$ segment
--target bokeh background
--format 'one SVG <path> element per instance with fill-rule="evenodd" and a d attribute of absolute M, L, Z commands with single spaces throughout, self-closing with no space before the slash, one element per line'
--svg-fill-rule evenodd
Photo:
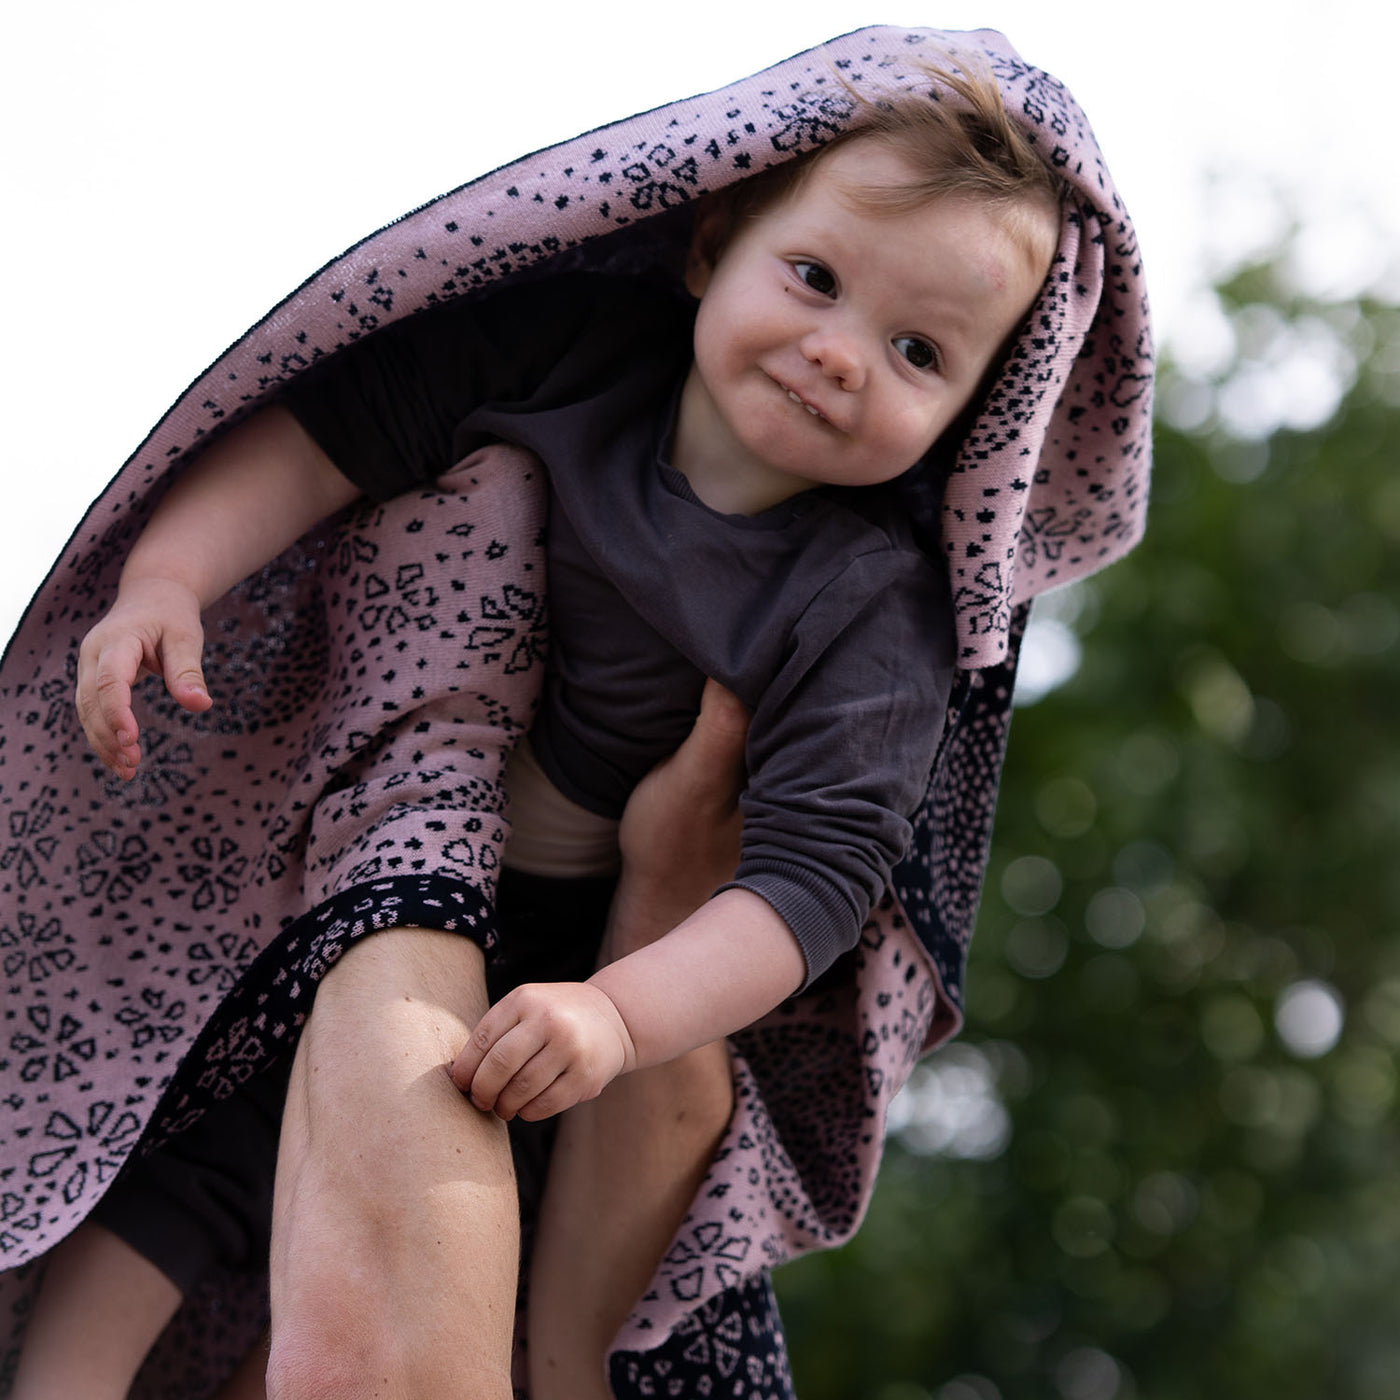
<path fill-rule="evenodd" d="M 1400 206 L 1387 79 L 1400 21 L 1370 4 L 1198 3 L 1055 7 L 1030 2 L 756 5 L 724 0 L 678 12 L 613 3 L 484 8 L 435 0 L 247 0 L 238 6 L 53 1 L 6 11 L 0 92 L 5 330 L 0 342 L 6 496 L 0 511 L 0 631 L 7 633 L 84 508 L 187 382 L 294 284 L 373 227 L 517 154 L 679 95 L 714 87 L 843 31 L 873 22 L 1002 28 L 1027 57 L 1066 81 L 1089 112 L 1140 231 L 1164 346 L 1150 538 L 1128 561 L 1038 605 L 1029 635 L 988 884 L 973 952 L 967 1034 L 920 1069 L 899 1104 L 881 1188 L 864 1229 L 847 1249 L 791 1266 L 778 1279 L 803 1400 L 1389 1400 L 1400 1393 L 1400 1175 L 1396 1171 L 1400 969 L 1400 746 L 1394 722 L 1400 666 Z"/>
<path fill-rule="evenodd" d="M 876 1203 L 858 1239 L 839 1255 L 797 1263 L 779 1278 L 804 1400 L 1129 1400 L 1386 1400 L 1400 1394 L 1400 1176 L 1397 1172 L 1396 1048 L 1400 1041 L 1400 750 L 1395 720 L 1400 687 L 1400 318 L 1393 303 L 1367 295 L 1318 295 L 1298 276 L 1293 237 L 1218 283 L 1221 342 L 1209 362 L 1183 352 L 1163 369 L 1152 518 L 1147 543 L 1100 578 L 1045 600 L 1041 658 L 1074 674 L 1015 715 L 987 890 L 972 951 L 967 1034 L 920 1067 L 904 1097 Z M 1294 426 L 1293 367 L 1317 357 L 1341 391 L 1332 411 Z"/>

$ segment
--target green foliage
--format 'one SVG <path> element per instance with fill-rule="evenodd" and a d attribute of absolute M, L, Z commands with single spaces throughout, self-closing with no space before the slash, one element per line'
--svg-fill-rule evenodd
<path fill-rule="evenodd" d="M 1379 304 L 1311 305 L 1271 266 L 1245 270 L 1220 291 L 1237 331 L 1237 355 L 1210 380 L 1193 383 L 1167 366 L 1161 396 L 1191 428 L 1160 426 L 1149 539 L 1132 557 L 1050 606 L 1075 617 L 1083 661 L 1070 683 L 1017 713 L 969 980 L 966 1043 L 993 1075 L 1010 1127 L 975 1160 L 919 1153 L 916 1133 L 896 1134 L 870 1217 L 852 1246 L 785 1269 L 777 1279 L 803 1400 L 1318 1400 L 1384 1400 L 1400 1391 L 1400 1192 L 1396 1049 L 1400 1042 L 1400 740 L 1393 707 L 1400 692 L 1400 314 Z M 1352 384 L 1324 426 L 1242 441 L 1221 426 L 1232 378 L 1270 364 L 1271 345 L 1305 327 L 1331 337 Z M 1346 1016 L 1333 1045 L 1326 1014 L 1338 1004 Z"/>

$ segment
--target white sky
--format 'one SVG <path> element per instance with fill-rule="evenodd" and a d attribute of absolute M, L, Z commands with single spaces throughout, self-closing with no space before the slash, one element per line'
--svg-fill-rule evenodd
<path fill-rule="evenodd" d="M 412 207 L 524 152 L 689 93 L 711 89 L 852 28 L 875 23 L 1002 29 L 1026 58 L 1065 81 L 1088 112 L 1141 235 L 1160 323 L 1169 335 L 1188 333 L 1190 288 L 1205 277 L 1213 249 L 1235 246 L 1268 222 L 1252 192 L 1275 181 L 1296 194 L 1305 218 L 1326 223 L 1339 256 L 1373 223 L 1393 245 L 1400 225 L 1388 91 L 1400 25 L 1394 8 L 1360 0 L 1310 6 L 1288 0 L 1048 5 L 1043 1 L 805 0 L 799 5 L 710 0 L 674 8 L 609 0 L 539 0 L 513 5 L 427 0 L 178 0 L 15 0 L 0 23 L 0 142 L 5 333 L 0 350 L 9 500 L 0 512 L 0 629 L 5 635 L 90 500 L 189 381 L 275 302 L 341 248 Z M 1207 171 L 1223 176 L 1207 199 Z"/>

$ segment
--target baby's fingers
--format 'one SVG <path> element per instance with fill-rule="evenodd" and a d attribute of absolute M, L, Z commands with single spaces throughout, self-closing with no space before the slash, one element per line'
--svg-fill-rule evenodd
<path fill-rule="evenodd" d="M 514 1023 L 514 1019 L 503 1022 L 501 1017 L 502 1003 L 490 1009 L 474 1026 L 465 1045 L 455 1058 L 449 1073 L 458 1089 L 465 1094 L 470 1091 L 475 1074 L 486 1054 L 498 1038 Z"/>
<path fill-rule="evenodd" d="M 584 1095 L 581 1088 L 582 1076 L 557 1046 L 547 1043 L 515 1069 L 506 1082 L 494 1091 L 492 1110 L 501 1120 L 508 1121 L 518 1116 L 530 1121 L 546 1118 L 576 1103 Z M 492 1073 L 491 1060 L 489 1056 L 475 1078 L 479 1082 Z M 478 1104 L 486 1095 L 477 1091 L 474 1084 L 472 1099 Z"/>
<path fill-rule="evenodd" d="M 596 1096 L 587 1087 L 580 1076 L 572 1071 L 567 1071 L 553 1078 L 545 1090 L 529 1097 L 514 1111 L 514 1115 L 525 1121 L 534 1122 L 543 1120 L 565 1111 L 585 1099 Z"/>
<path fill-rule="evenodd" d="M 132 706 L 132 687 L 142 663 L 142 648 L 138 639 L 128 636 L 91 650 L 85 646 L 80 656 L 78 682 L 75 700 L 77 711 L 89 743 L 101 761 L 118 776 L 127 779 L 133 776 L 139 759 L 138 728 Z"/>
<path fill-rule="evenodd" d="M 161 637 L 160 648 L 161 674 L 169 694 L 184 708 L 199 714 L 210 708 L 213 702 L 209 694 L 202 669 L 203 628 L 199 626 L 192 630 L 168 626 Z"/>
<path fill-rule="evenodd" d="M 544 1043 L 544 1037 L 536 1026 L 520 1021 L 509 996 L 490 1010 L 474 1027 L 466 1044 L 455 1060 L 451 1072 L 454 1082 L 461 1091 L 468 1094 L 475 1106 L 482 1111 L 496 1110 L 498 1096 L 515 1075 L 539 1050 Z"/>

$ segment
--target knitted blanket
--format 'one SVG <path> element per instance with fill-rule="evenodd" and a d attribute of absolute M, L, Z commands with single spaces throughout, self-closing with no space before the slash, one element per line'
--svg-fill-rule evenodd
<path fill-rule="evenodd" d="M 543 480 L 519 455 L 486 453 L 419 494 L 352 509 L 304 539 L 208 612 L 207 675 L 217 706 L 203 717 L 184 713 L 150 680 L 142 688 L 144 767 L 129 786 L 108 777 L 88 751 L 72 707 L 78 641 L 111 603 L 124 556 L 162 491 L 208 439 L 321 357 L 420 309 L 517 279 L 585 266 L 665 276 L 684 247 L 695 197 L 821 144 L 853 120 L 850 92 L 928 86 L 915 64 L 975 64 L 995 75 L 1010 109 L 1072 186 L 1050 278 L 923 527 L 943 544 L 955 600 L 962 672 L 911 850 L 856 949 L 829 977 L 732 1040 L 739 1109 L 689 1215 L 620 1338 L 614 1383 L 646 1386 L 648 1353 L 674 1335 L 689 1339 L 695 1374 L 726 1375 L 727 1299 L 741 1296 L 784 1258 L 846 1239 L 860 1220 L 880 1158 L 885 1110 L 915 1061 L 959 1025 L 963 965 L 984 868 L 1024 603 L 1038 592 L 1094 571 L 1129 549 L 1144 528 L 1153 352 L 1135 237 L 1083 114 L 1059 82 L 1023 62 L 999 34 L 875 29 L 849 35 L 718 91 L 641 114 L 520 160 L 418 209 L 357 244 L 295 290 L 191 385 L 91 508 L 29 608 L 0 668 L 0 964 L 4 998 L 0 1151 L 0 1314 L 11 1321 L 10 1365 L 41 1256 L 86 1216 L 132 1151 L 176 1131 L 292 1046 L 320 976 L 354 939 L 400 923 L 489 929 L 497 857 L 507 834 L 500 768 L 533 712 L 545 639 L 539 534 Z M 139 1394 L 204 1395 L 258 1327 L 264 1302 L 254 1283 L 228 1275 L 189 1298 L 138 1388 Z"/>

